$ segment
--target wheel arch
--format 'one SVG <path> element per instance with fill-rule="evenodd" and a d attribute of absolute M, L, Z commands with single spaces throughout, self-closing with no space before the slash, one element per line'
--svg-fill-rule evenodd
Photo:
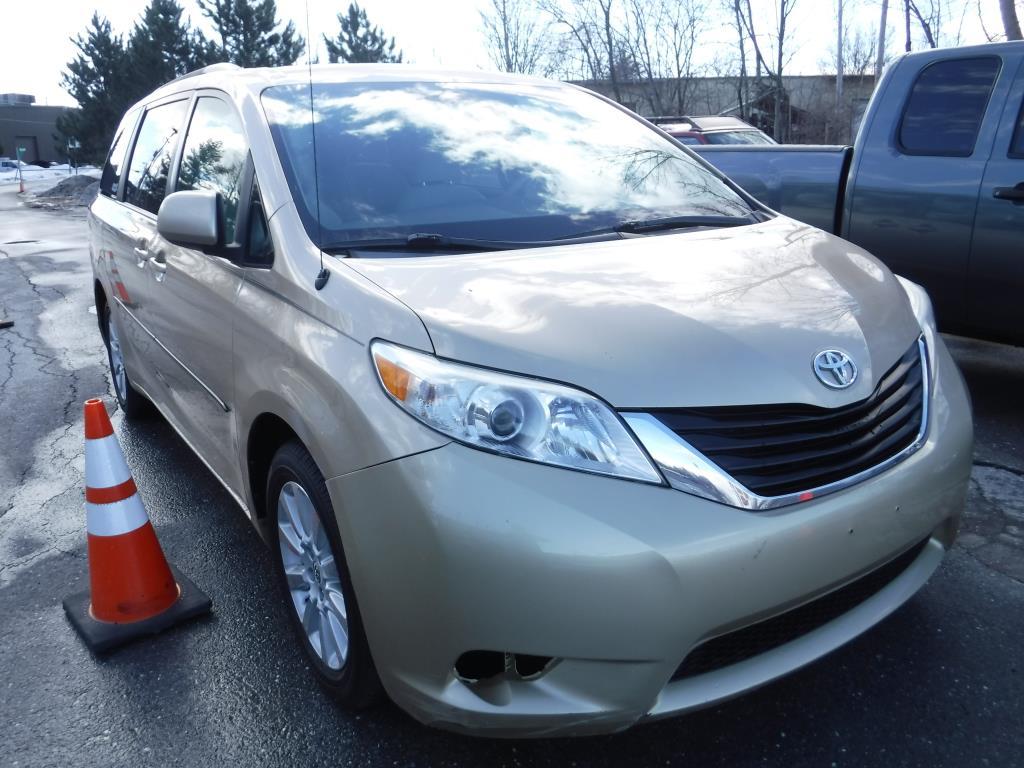
<path fill-rule="evenodd" d="M 267 512 L 266 486 L 271 463 L 278 450 L 289 441 L 297 441 L 310 455 L 319 468 L 323 469 L 322 457 L 317 455 L 316 444 L 305 431 L 301 420 L 279 408 L 263 408 L 253 417 L 245 434 L 245 450 L 246 488 L 251 506 L 252 519 L 263 538 L 270 542 L 270 517 Z"/>
<path fill-rule="evenodd" d="M 106 344 L 107 340 L 107 330 L 104 320 L 106 308 L 108 303 L 106 293 L 99 279 L 94 279 L 94 283 L 93 287 L 94 293 L 94 305 L 96 310 L 97 322 L 101 336 Z"/>

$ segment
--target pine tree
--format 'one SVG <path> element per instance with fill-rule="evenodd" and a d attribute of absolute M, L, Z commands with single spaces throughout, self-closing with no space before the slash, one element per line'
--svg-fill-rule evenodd
<path fill-rule="evenodd" d="M 370 24 L 366 12 L 352 1 L 346 14 L 337 14 L 341 29 L 334 40 L 324 37 L 330 62 L 336 64 L 339 60 L 348 63 L 399 63 L 403 60 L 401 51 L 395 52 L 395 38 L 388 40 L 381 29 Z"/>
<path fill-rule="evenodd" d="M 296 32 L 294 25 L 290 20 L 280 31 L 275 0 L 198 0 L 201 11 L 214 25 L 220 40 L 220 58 L 244 67 L 279 66 L 293 64 L 306 48 L 304 38 Z"/>
<path fill-rule="evenodd" d="M 109 21 L 94 12 L 88 30 L 72 39 L 78 51 L 62 76 L 62 86 L 79 104 L 80 110 L 66 112 L 58 118 L 57 127 L 63 139 L 74 136 L 81 144 L 79 155 L 82 159 L 95 162 L 102 161 L 113 138 L 113 133 L 126 110 L 137 98 L 125 85 L 129 68 L 128 56 L 122 37 L 114 34 Z"/>
<path fill-rule="evenodd" d="M 219 50 L 197 29 L 193 29 L 187 19 L 183 21 L 183 7 L 175 0 L 151 0 L 129 38 L 127 53 L 129 66 L 128 86 L 136 99 L 141 98 L 158 86 L 190 71 L 219 60 Z"/>

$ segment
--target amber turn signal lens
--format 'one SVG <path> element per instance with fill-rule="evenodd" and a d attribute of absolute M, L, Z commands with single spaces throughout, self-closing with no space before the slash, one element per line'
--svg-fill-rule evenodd
<path fill-rule="evenodd" d="M 383 385 L 387 391 L 399 401 L 404 401 L 407 396 L 410 378 L 409 372 L 379 354 L 374 354 L 374 360 Z"/>

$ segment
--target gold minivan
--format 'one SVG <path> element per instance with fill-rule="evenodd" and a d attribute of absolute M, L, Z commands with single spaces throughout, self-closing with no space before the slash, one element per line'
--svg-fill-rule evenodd
<path fill-rule="evenodd" d="M 385 693 L 422 722 L 505 737 L 608 732 L 722 701 L 799 668 L 863 632 L 913 596 L 954 541 L 966 491 L 973 439 L 969 405 L 960 374 L 938 334 L 927 295 L 857 247 L 765 208 L 669 136 L 622 108 L 575 86 L 526 77 L 359 65 L 256 69 L 215 65 L 160 87 L 126 114 L 113 141 L 89 223 L 96 301 L 117 399 L 127 419 L 157 408 L 229 491 L 270 545 L 298 639 L 320 682 L 344 707 L 364 707 Z"/>

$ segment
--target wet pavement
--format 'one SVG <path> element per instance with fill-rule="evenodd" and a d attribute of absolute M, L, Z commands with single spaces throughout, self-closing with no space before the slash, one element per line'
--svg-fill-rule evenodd
<path fill-rule="evenodd" d="M 390 704 L 355 716 L 338 710 L 321 694 L 289 634 L 285 606 L 272 583 L 270 555 L 232 499 L 160 418 L 128 424 L 115 412 L 113 422 L 168 557 L 214 598 L 212 616 L 99 659 L 91 656 L 67 623 L 60 604 L 63 597 L 86 587 L 81 401 L 111 390 L 94 314 L 84 220 L 81 213 L 55 213 L 22 207 L 12 189 L 0 189 L 0 312 L 15 321 L 0 337 L 0 766 L 215 765 L 279 766 L 348 765 L 448 766 L 557 765 L 1008 766 L 1024 764 L 1024 688 L 1021 645 L 1024 623 L 1024 350 L 958 339 L 948 340 L 972 391 L 977 423 L 976 463 L 962 537 L 928 585 L 893 617 L 828 658 L 746 697 L 691 715 L 600 738 L 509 742 L 468 738 L 424 728 Z"/>

